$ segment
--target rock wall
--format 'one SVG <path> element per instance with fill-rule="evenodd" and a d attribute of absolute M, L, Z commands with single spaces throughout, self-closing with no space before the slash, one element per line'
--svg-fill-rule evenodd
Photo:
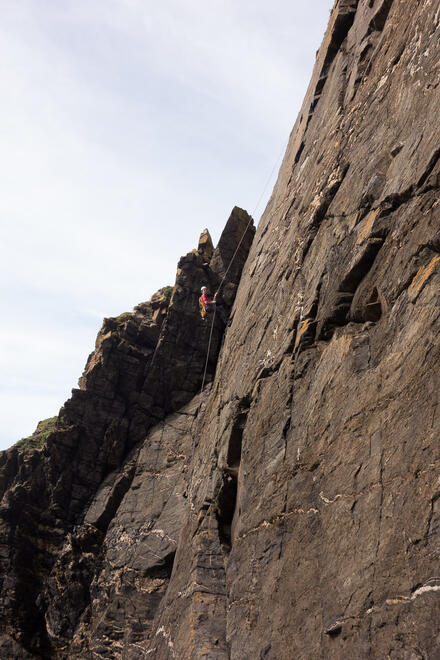
<path fill-rule="evenodd" d="M 177 487 L 174 463 L 181 464 L 184 450 L 188 455 L 187 434 L 206 366 L 206 383 L 212 381 L 225 327 L 217 316 L 212 327 L 211 350 L 206 358 L 212 320 L 201 318 L 198 301 L 201 285 L 208 285 L 213 292 L 224 277 L 223 262 L 238 248 L 234 264 L 224 281 L 219 300 L 228 312 L 233 303 L 243 267 L 255 232 L 252 220 L 244 210 L 234 207 L 215 251 L 208 230 L 203 231 L 198 248 L 179 260 L 175 285 L 160 290 L 151 300 L 116 318 L 105 319 L 77 388 L 61 410 L 54 429 L 39 449 L 35 436 L 0 454 L 0 593 L 0 657 L 15 658 L 31 657 L 58 658 L 89 654 L 88 643 L 95 616 L 94 594 L 105 581 L 100 572 L 107 558 L 107 549 L 121 504 L 146 476 L 154 479 L 157 472 L 165 479 L 157 486 L 149 484 L 137 494 L 154 495 L 151 513 L 152 525 L 161 507 L 160 492 L 168 486 Z M 155 587 L 162 572 L 162 556 L 152 549 L 151 577 L 142 581 L 152 585 L 152 599 L 147 608 L 151 619 L 161 597 L 161 590 Z M 169 530 L 171 551 L 167 545 L 164 562 L 172 561 L 176 520 Z M 140 499 L 138 523 L 146 530 L 148 525 L 144 502 Z M 105 615 L 100 613 L 100 625 L 94 634 L 94 640 L 102 630 L 106 636 Z M 114 634 L 111 641 L 120 639 L 120 631 L 109 625 Z M 137 541 L 142 540 L 142 532 L 138 529 L 133 534 Z M 180 511 L 176 508 L 172 514 L 181 522 Z M 152 535 L 147 534 L 145 544 L 150 548 Z M 109 604 L 109 610 L 118 609 L 117 601 Z M 167 583 L 169 566 L 165 571 L 162 582 Z M 126 603 L 133 603 L 134 595 L 129 593 Z M 158 446 L 156 456 L 152 457 L 154 443 Z M 127 529 L 118 540 L 127 537 Z M 170 493 L 163 496 L 168 502 Z"/>
<path fill-rule="evenodd" d="M 195 314 L 197 289 L 206 278 L 215 287 L 229 259 L 213 254 L 205 235 L 199 251 L 181 260 L 176 287 L 156 344 L 150 347 L 149 316 L 142 327 L 136 311 L 120 332 L 105 325 L 82 382 L 86 385 L 61 412 L 61 430 L 49 439 L 46 451 L 3 454 L 1 519 L 3 586 L 2 643 L 10 657 L 200 659 L 329 659 L 364 658 L 408 660 L 440 658 L 439 614 L 440 454 L 439 444 L 440 204 L 440 72 L 439 68 L 440 0 L 337 0 L 300 114 L 294 127 L 274 190 L 241 273 L 231 283 L 234 312 L 219 355 L 222 327 L 210 363 L 211 383 L 198 395 L 203 358 L 175 318 Z M 106 395 L 117 346 L 123 365 Z M 198 281 L 192 293 L 180 298 L 179 285 L 185 291 Z M 171 380 L 160 378 L 170 360 Z M 29 605 L 19 598 L 28 587 Z"/>

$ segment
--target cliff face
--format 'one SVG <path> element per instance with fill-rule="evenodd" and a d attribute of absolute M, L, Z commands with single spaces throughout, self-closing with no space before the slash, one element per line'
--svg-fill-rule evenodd
<path fill-rule="evenodd" d="M 250 216 L 236 207 L 232 212 L 215 251 L 208 231 L 203 232 L 197 248 L 179 260 L 175 285 L 161 290 L 147 303 L 140 304 L 132 312 L 105 320 L 78 386 L 60 412 L 58 419 L 39 427 L 35 435 L 0 455 L 0 551 L 1 583 L 0 620 L 1 624 L 0 657 L 67 657 L 77 652 L 81 658 L 95 645 L 107 647 L 112 658 L 127 614 L 114 621 L 125 591 L 127 608 L 135 607 L 137 588 L 142 596 L 151 591 L 141 635 L 136 612 L 132 631 L 133 639 L 145 635 L 167 585 L 182 517 L 182 471 L 190 459 L 188 436 L 205 370 L 208 385 L 212 380 L 225 326 L 217 316 L 212 327 L 211 350 L 206 359 L 212 320 L 200 316 L 198 300 L 201 286 L 206 285 L 214 292 L 225 275 L 224 264 L 237 249 L 234 263 L 222 285 L 221 298 L 226 312 L 232 307 L 242 269 L 255 232 Z M 130 564 L 131 548 L 125 549 L 119 560 L 128 585 L 117 584 L 111 547 L 131 535 L 141 555 Z M 154 529 L 168 514 L 162 510 L 166 502 L 172 509 L 165 543 Z M 122 502 L 131 500 L 129 515 L 123 518 L 124 528 L 115 526 Z M 41 442 L 42 427 L 52 429 Z M 170 489 L 175 489 L 177 501 L 172 500 Z M 92 634 L 97 616 L 100 627 Z"/>
<path fill-rule="evenodd" d="M 302 109 L 293 130 L 277 182 L 252 244 L 252 231 L 242 245 L 223 294 L 234 318 L 220 350 L 223 325 L 216 326 L 209 364 L 209 385 L 199 394 L 209 329 L 198 317 L 197 298 L 201 283 L 218 284 L 247 224 L 249 216 L 235 208 L 215 254 L 205 234 L 197 251 L 182 259 L 170 302 L 164 293 L 129 316 L 105 321 L 78 390 L 62 410 L 56 428 L 41 450 L 12 449 L 2 455 L 1 484 L 2 657 L 235 658 L 388 658 L 394 660 L 438 657 L 440 486 L 439 410 L 440 154 L 440 72 L 439 68 L 440 0 L 337 0 Z"/>

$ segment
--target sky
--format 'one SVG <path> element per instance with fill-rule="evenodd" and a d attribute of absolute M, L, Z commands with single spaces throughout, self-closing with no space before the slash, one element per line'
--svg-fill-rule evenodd
<path fill-rule="evenodd" d="M 0 0 L 0 188 L 0 450 L 33 433 L 38 421 L 55 415 L 76 385 L 103 319 L 129 310 L 163 286 L 173 284 L 178 258 L 197 246 L 199 233 L 207 226 L 216 243 L 234 204 L 246 209 L 258 220 L 271 193 L 291 128 L 299 111 L 334 0 L 144 0 Z"/>

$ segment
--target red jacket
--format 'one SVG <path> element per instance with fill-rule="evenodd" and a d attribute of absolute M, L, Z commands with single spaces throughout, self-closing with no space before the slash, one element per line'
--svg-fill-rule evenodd
<path fill-rule="evenodd" d="M 215 301 L 210 298 L 207 293 L 203 293 L 201 296 L 201 301 L 205 309 L 210 305 L 215 304 Z"/>

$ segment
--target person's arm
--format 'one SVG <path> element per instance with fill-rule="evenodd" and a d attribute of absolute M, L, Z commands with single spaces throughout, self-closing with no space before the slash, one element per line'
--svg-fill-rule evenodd
<path fill-rule="evenodd" d="M 215 304 L 215 301 L 211 300 L 207 294 L 203 294 L 202 299 L 202 300 L 206 307 L 206 305 L 211 305 Z"/>

